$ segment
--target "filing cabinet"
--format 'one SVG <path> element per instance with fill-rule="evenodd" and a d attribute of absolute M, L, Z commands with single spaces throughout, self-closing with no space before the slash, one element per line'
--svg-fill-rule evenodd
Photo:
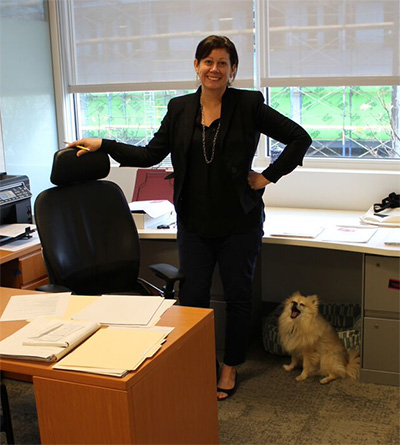
<path fill-rule="evenodd" d="M 400 379 L 400 292 L 399 288 L 400 274 L 400 259 L 395 257 L 389 257 L 370 255 L 366 255 L 365 260 L 364 280 L 363 329 L 363 342 L 362 359 L 361 380 L 368 382 L 395 385 L 399 385 Z"/>
<path fill-rule="evenodd" d="M 38 250 L 22 255 L 1 265 L 0 274 L 1 272 L 1 286 L 8 287 L 34 290 L 37 287 L 48 283 L 47 271 L 42 256 L 40 245 Z"/>

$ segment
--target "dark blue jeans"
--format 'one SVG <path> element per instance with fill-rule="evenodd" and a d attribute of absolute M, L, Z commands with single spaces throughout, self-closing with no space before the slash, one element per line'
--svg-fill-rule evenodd
<path fill-rule="evenodd" d="M 239 365 L 245 361 L 251 325 L 251 308 L 252 286 L 256 264 L 262 241 L 263 231 L 261 227 L 245 233 L 215 238 L 204 238 L 186 230 L 180 225 L 178 229 L 178 241 L 180 261 L 180 269 L 185 277 L 180 286 L 179 297 L 181 306 L 187 306 L 208 308 L 210 304 L 210 291 L 214 269 L 218 265 L 226 302 L 226 325 L 224 363 L 231 366 Z"/>

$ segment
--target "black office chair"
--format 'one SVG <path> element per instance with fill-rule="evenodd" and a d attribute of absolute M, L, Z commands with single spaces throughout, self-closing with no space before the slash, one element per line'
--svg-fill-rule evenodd
<path fill-rule="evenodd" d="M 1 394 L 0 392 L 1 399 L 1 403 L 2 413 L 0 419 L 1 428 L 1 432 L 5 433 L 8 445 L 14 444 L 14 438 L 10 410 L 7 389 L 5 385 L 2 380 L 2 377 L 0 377 L 0 382 Z"/>
<path fill-rule="evenodd" d="M 162 295 L 168 298 L 174 298 L 174 284 L 183 278 L 177 268 L 167 264 L 156 264 L 149 267 L 157 276 L 165 281 L 165 286 L 161 289 L 138 277 L 140 262 L 139 236 L 126 199 L 120 187 L 111 181 L 100 180 L 108 175 L 110 166 L 108 154 L 99 151 L 76 158 L 76 149 L 63 149 L 55 153 L 50 181 L 57 186 L 40 193 L 35 201 L 34 208 L 35 221 L 42 246 L 44 259 L 51 285 L 40 286 L 38 290 L 49 292 L 71 291 L 75 294 L 90 295 L 121 293 L 148 295 Z"/>

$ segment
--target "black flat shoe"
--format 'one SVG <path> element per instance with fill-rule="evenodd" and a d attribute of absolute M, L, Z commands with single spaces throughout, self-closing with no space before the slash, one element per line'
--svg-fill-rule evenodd
<path fill-rule="evenodd" d="M 220 392 L 226 394 L 226 397 L 222 398 L 217 398 L 218 401 L 224 401 L 234 395 L 238 387 L 238 376 L 236 375 L 235 383 L 232 389 L 225 389 L 217 387 L 217 393 Z"/>

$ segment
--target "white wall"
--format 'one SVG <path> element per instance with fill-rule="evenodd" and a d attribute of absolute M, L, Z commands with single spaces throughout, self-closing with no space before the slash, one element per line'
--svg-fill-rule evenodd
<path fill-rule="evenodd" d="M 393 191 L 400 194 L 400 170 L 385 171 L 381 170 L 372 171 L 306 168 L 299 167 L 292 173 L 284 177 L 276 184 L 269 184 L 264 195 L 264 200 L 267 206 L 276 207 L 311 208 L 343 210 L 359 210 L 363 212 L 367 211 L 373 203 L 380 201 Z M 136 169 L 127 167 L 113 167 L 108 178 L 121 186 L 129 202 L 132 197 L 136 173 Z"/>
<path fill-rule="evenodd" d="M 367 211 L 374 202 L 379 202 L 391 192 L 400 193 L 400 171 L 386 171 L 322 169 L 301 168 L 284 177 L 276 184 L 269 184 L 263 198 L 267 206 L 275 207 L 285 207 Z"/>
<path fill-rule="evenodd" d="M 58 149 L 54 91 L 50 45 L 49 26 L 47 20 L 31 19 L 10 19 L 0 18 L 0 89 L 3 144 L 5 156 L 5 169 L 9 175 L 25 175 L 29 177 L 33 203 L 40 192 L 52 185 L 49 180 L 54 151 Z"/>
<path fill-rule="evenodd" d="M 136 178 L 136 174 L 137 170 L 136 168 L 126 167 L 122 167 L 112 166 L 109 174 L 106 179 L 112 181 L 116 183 L 120 186 L 123 191 L 128 202 L 132 201 L 133 192 Z"/>

